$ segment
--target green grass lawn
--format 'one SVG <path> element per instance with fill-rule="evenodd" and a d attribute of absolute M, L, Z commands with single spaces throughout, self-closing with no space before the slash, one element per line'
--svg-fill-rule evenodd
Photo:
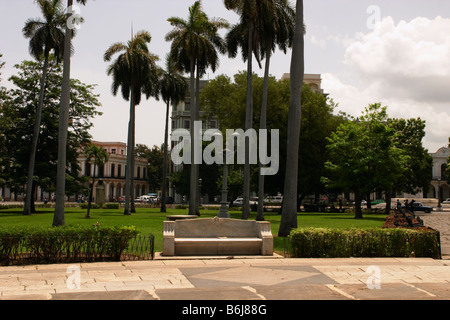
<path fill-rule="evenodd" d="M 166 215 L 171 215 L 188 214 L 188 209 L 168 209 L 166 213 L 160 213 L 158 208 L 136 208 L 137 212 L 129 216 L 123 215 L 123 209 L 95 209 L 91 210 L 91 219 L 85 219 L 86 210 L 78 208 L 66 208 L 66 225 L 78 225 L 87 226 L 92 225 L 98 222 L 101 226 L 136 226 L 142 235 L 147 235 L 151 233 L 155 236 L 155 252 L 162 252 L 162 237 L 163 223 Z M 303 212 L 298 214 L 298 227 L 305 227 L 338 228 L 381 228 L 387 215 L 372 214 L 366 215 L 363 220 L 355 220 L 353 214 L 339 213 L 307 213 Z M 30 216 L 23 216 L 21 209 L 11 209 L 7 210 L 0 210 L 0 226 L 51 226 L 53 221 L 54 209 L 38 209 L 38 212 Z M 274 247 L 275 251 L 282 254 L 285 249 L 285 239 L 277 237 L 281 217 L 278 213 L 265 212 L 265 220 L 271 222 L 271 227 L 274 237 Z M 201 210 L 201 218 L 207 218 L 217 216 L 217 210 Z M 241 219 L 241 212 L 237 211 L 230 212 L 231 218 Z M 250 219 L 255 219 L 256 214 L 252 213 Z"/>

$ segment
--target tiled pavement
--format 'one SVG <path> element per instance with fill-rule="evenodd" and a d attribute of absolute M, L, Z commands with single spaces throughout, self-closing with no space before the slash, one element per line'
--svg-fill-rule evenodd
<path fill-rule="evenodd" d="M 48 265 L 0 268 L 0 299 L 9 300 L 25 299 L 40 300 L 58 299 L 73 300 L 81 299 L 86 300 L 135 300 L 301 300 L 343 300 L 393 299 L 397 300 L 450 299 L 450 261 L 414 258 L 330 259 L 287 259 L 276 257 L 269 259 L 214 259 L 164 260 L 63 265 Z M 79 278 L 79 288 L 70 288 L 76 284 Z"/>

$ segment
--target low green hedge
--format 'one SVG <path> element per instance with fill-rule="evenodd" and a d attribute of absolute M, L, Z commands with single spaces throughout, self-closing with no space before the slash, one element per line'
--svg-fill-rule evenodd
<path fill-rule="evenodd" d="M 0 227 L 0 265 L 17 264 L 22 264 L 26 260 L 36 263 L 60 263 L 90 261 L 103 261 L 108 260 L 119 261 L 122 253 L 127 247 L 129 241 L 137 236 L 138 232 L 134 226 L 126 227 L 110 227 L 94 226 L 90 227 L 74 226 L 66 226 L 64 227 L 30 227 L 20 228 L 16 227 L 10 228 Z"/>
<path fill-rule="evenodd" d="M 347 257 L 424 257 L 441 258 L 439 233 L 433 230 L 417 230 L 396 228 L 388 229 L 380 229 L 376 228 L 366 229 L 338 229 L 316 228 L 302 228 L 293 230 L 290 235 L 290 248 L 293 256 L 300 258 L 324 258 Z"/>

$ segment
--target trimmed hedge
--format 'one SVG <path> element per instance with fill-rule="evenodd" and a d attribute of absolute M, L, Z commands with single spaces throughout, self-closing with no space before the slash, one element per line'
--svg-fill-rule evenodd
<path fill-rule="evenodd" d="M 299 228 L 291 231 L 290 238 L 291 250 L 293 257 L 302 258 L 325 258 L 348 257 L 424 257 L 441 258 L 439 233 L 434 230 L 390 229 L 380 229 L 376 228 L 364 229 L 338 229 L 316 228 Z"/>
<path fill-rule="evenodd" d="M 127 247 L 130 240 L 136 237 L 138 233 L 137 229 L 133 226 L 127 227 L 108 227 L 94 226 L 90 227 L 74 226 L 66 226 L 64 227 L 42 227 L 8 228 L 0 227 L 0 265 L 16 264 L 27 261 L 34 263 L 59 263 L 93 261 L 119 261 L 123 252 Z"/>

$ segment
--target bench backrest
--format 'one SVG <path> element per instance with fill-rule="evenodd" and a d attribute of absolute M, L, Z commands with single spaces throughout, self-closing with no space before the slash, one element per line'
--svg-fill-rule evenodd
<path fill-rule="evenodd" d="M 239 238 L 260 237 L 260 228 L 256 221 L 239 220 L 233 219 L 219 218 L 215 218 L 184 220 L 178 220 L 174 222 L 174 234 L 175 238 L 214 238 L 218 237 Z"/>

